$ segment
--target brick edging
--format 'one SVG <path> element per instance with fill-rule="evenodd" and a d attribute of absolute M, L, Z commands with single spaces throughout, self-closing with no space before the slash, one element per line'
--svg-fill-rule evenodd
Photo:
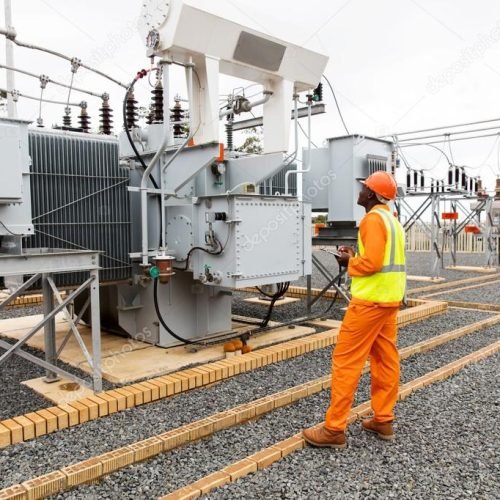
<path fill-rule="evenodd" d="M 250 353 L 201 365 L 119 388 L 106 391 L 65 404 L 55 406 L 0 421 L 0 449 L 8 446 L 39 437 L 43 435 L 77 425 L 121 411 L 162 399 L 233 377 L 233 376 L 333 345 L 338 335 L 338 327 L 320 333 L 316 333 L 257 350 Z M 420 301 L 413 301 L 417 305 L 399 312 L 398 317 L 398 325 L 405 325 L 443 311 L 448 306 L 443 302 Z"/>
<path fill-rule="evenodd" d="M 208 475 L 193 483 L 160 498 L 160 500 L 184 500 L 198 497 L 208 493 L 221 486 L 233 482 L 242 477 L 267 467 L 292 453 L 305 447 L 305 442 L 300 432 L 292 436 L 243 459 L 233 463 L 218 471 Z M 445 380 L 459 371 L 466 366 L 486 358 L 500 351 L 500 340 L 488 346 L 448 364 L 401 386 L 398 395 L 398 400 L 404 400 L 414 392 L 433 383 Z M 369 400 L 352 409 L 348 420 L 349 424 L 371 413 L 371 404 Z M 323 422 L 314 427 L 324 426 Z"/>
<path fill-rule="evenodd" d="M 0 500 L 5 498 L 42 498 L 76 486 L 97 480 L 124 467 L 147 459 L 159 454 L 210 435 L 221 430 L 240 424 L 319 392 L 330 387 L 331 376 L 327 375 L 322 377 L 235 407 L 146 439 L 63 468 L 0 491 Z M 500 315 L 443 334 L 437 337 L 420 342 L 399 351 L 402 360 L 420 352 L 424 352 L 465 335 L 500 322 Z M 26 496 L 4 496 L 15 490 Z M 369 364 L 364 367 L 363 373 L 369 372 Z"/>

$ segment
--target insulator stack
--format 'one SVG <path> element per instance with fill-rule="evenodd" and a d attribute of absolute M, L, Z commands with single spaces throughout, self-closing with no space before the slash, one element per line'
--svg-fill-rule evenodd
<path fill-rule="evenodd" d="M 81 131 L 85 133 L 89 133 L 90 131 L 90 117 L 87 112 L 87 105 L 84 101 L 80 105 L 80 114 L 78 118 L 79 123 Z"/>
<path fill-rule="evenodd" d="M 479 181 L 477 177 L 475 178 L 474 179 L 474 191 L 477 195 L 479 188 Z"/>
<path fill-rule="evenodd" d="M 409 169 L 407 172 L 406 181 L 407 189 L 410 189 L 411 187 L 411 172 Z"/>
<path fill-rule="evenodd" d="M 112 126 L 113 121 L 112 118 L 112 109 L 109 104 L 109 94 L 103 94 L 102 99 L 102 106 L 100 109 L 100 132 L 105 135 L 111 135 L 113 131 Z"/>
<path fill-rule="evenodd" d="M 449 187 L 451 187 L 453 183 L 453 171 L 451 166 L 448 171 L 448 183 Z"/>
<path fill-rule="evenodd" d="M 459 167 L 455 167 L 455 187 L 458 189 L 460 181 L 460 169 Z"/>
<path fill-rule="evenodd" d="M 435 190 L 435 187 L 434 180 L 431 180 L 430 186 L 430 190 L 431 194 L 433 194 Z"/>
<path fill-rule="evenodd" d="M 131 91 L 128 95 L 126 103 L 126 125 L 129 130 L 135 128 L 137 125 L 138 115 L 137 111 L 138 109 L 134 94 Z"/>
<path fill-rule="evenodd" d="M 175 122 L 173 123 L 173 134 L 174 138 L 180 138 L 184 135 L 182 122 L 184 119 L 185 114 L 183 109 L 179 100 L 176 100 L 175 104 L 173 108 L 171 108 L 171 121 Z"/>
<path fill-rule="evenodd" d="M 146 123 L 147 125 L 151 125 L 153 122 L 153 112 L 151 108 L 150 109 L 147 115 L 146 116 Z"/>
<path fill-rule="evenodd" d="M 466 190 L 467 188 L 467 177 L 466 175 L 465 170 L 462 166 L 461 171 L 461 186 L 463 190 Z"/>
<path fill-rule="evenodd" d="M 226 136 L 227 148 L 229 151 L 233 151 L 234 146 L 233 139 L 233 124 L 231 120 L 230 122 L 226 123 L 225 126 Z"/>
<path fill-rule="evenodd" d="M 65 113 L 63 116 L 63 127 L 71 128 L 72 123 L 71 122 L 70 109 L 68 108 L 65 109 Z"/>
<path fill-rule="evenodd" d="M 418 171 L 415 170 L 413 173 L 413 184 L 416 191 L 418 184 Z"/>
<path fill-rule="evenodd" d="M 423 171 L 421 169 L 420 174 L 420 188 L 423 189 L 425 188 L 425 179 Z"/>
<path fill-rule="evenodd" d="M 316 102 L 322 102 L 323 100 L 323 84 L 321 83 L 320 82 L 316 88 L 315 88 L 313 93 L 312 100 Z"/>
<path fill-rule="evenodd" d="M 163 108 L 163 88 L 160 81 L 158 81 L 152 91 L 152 95 L 151 116 L 152 123 L 163 123 L 164 119 Z"/>

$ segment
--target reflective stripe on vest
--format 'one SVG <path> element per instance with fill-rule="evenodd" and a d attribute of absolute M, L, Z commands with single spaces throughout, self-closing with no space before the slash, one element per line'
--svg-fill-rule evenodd
<path fill-rule="evenodd" d="M 373 275 L 361 277 L 352 277 L 351 293 L 353 297 L 369 301 L 382 303 L 399 302 L 403 299 L 406 285 L 405 246 L 405 235 L 404 230 L 399 222 L 395 217 L 386 210 L 382 209 L 374 209 L 373 212 L 379 214 L 383 221 L 387 232 L 387 237 L 384 255 L 383 266 L 381 270 Z M 359 255 L 363 256 L 365 251 L 363 242 L 359 233 L 358 236 Z"/>

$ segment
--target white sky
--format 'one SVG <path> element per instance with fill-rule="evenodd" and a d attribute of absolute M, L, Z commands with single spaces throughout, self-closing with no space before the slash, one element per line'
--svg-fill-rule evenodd
<path fill-rule="evenodd" d="M 326 73 L 334 85 L 345 120 L 351 132 L 376 136 L 387 133 L 500 117 L 500 1 L 493 0 L 340 0 L 299 2 L 294 0 L 199 0 L 198 4 L 218 14 L 267 33 L 327 54 L 330 60 Z M 124 82 L 130 82 L 138 69 L 148 65 L 144 46 L 135 29 L 142 2 L 138 0 L 12 0 L 14 23 L 19 39 L 55 49 L 95 66 Z M 495 176 L 499 175 L 500 142 L 497 136 L 474 141 L 452 142 L 452 153 L 456 163 L 471 166 L 470 175 L 482 174 L 488 189 L 493 189 Z M 15 48 L 16 65 L 37 74 L 46 74 L 54 79 L 69 82 L 70 76 L 69 63 L 38 52 Z M 325 138 L 344 134 L 332 97 L 325 86 L 326 115 L 314 118 L 312 137 L 320 145 Z M 109 91 L 117 123 L 121 121 L 122 89 L 93 74 L 81 69 L 74 84 L 99 92 Z M 434 168 L 432 176 L 444 177 L 448 165 L 441 154 L 432 148 L 406 148 L 406 156 L 412 165 L 419 168 Z M 39 82 L 17 73 L 16 88 L 26 94 L 39 96 Z M 46 125 L 62 122 L 63 106 L 44 105 L 43 116 Z M 35 120 L 38 114 L 37 102 L 20 100 L 19 117 Z M 93 125 L 97 127 L 99 100 L 74 93 L 71 101 L 88 100 Z M 67 98 L 67 90 L 53 87 L 45 95 L 62 101 Z M 149 105 L 148 84 L 138 84 L 141 105 Z M 230 92 L 235 80 L 221 80 L 221 93 Z M 0 43 L 0 61 L 5 62 L 3 39 Z M 5 72 L 0 70 L 0 85 L 5 88 Z"/>

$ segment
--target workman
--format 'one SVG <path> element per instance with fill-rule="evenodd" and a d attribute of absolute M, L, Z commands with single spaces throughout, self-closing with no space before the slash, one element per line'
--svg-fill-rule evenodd
<path fill-rule="evenodd" d="M 338 264 L 346 267 L 352 279 L 351 290 L 352 298 L 344 318 L 333 354 L 331 394 L 331 404 L 326 414 L 325 425 L 303 430 L 304 439 L 311 445 L 321 447 L 346 448 L 345 431 L 354 396 L 363 367 L 370 356 L 371 382 L 371 405 L 375 416 L 362 421 L 362 428 L 384 440 L 391 440 L 395 437 L 393 428 L 394 408 L 397 399 L 400 373 L 399 356 L 396 344 L 397 336 L 397 313 L 405 292 L 406 281 L 405 262 L 405 233 L 401 225 L 391 212 L 387 203 L 396 198 L 397 186 L 393 177 L 385 171 L 376 171 L 364 181 L 357 203 L 365 208 L 366 214 L 361 221 L 358 236 L 358 255 L 354 256 L 354 250 L 349 247 L 339 247 Z"/>

